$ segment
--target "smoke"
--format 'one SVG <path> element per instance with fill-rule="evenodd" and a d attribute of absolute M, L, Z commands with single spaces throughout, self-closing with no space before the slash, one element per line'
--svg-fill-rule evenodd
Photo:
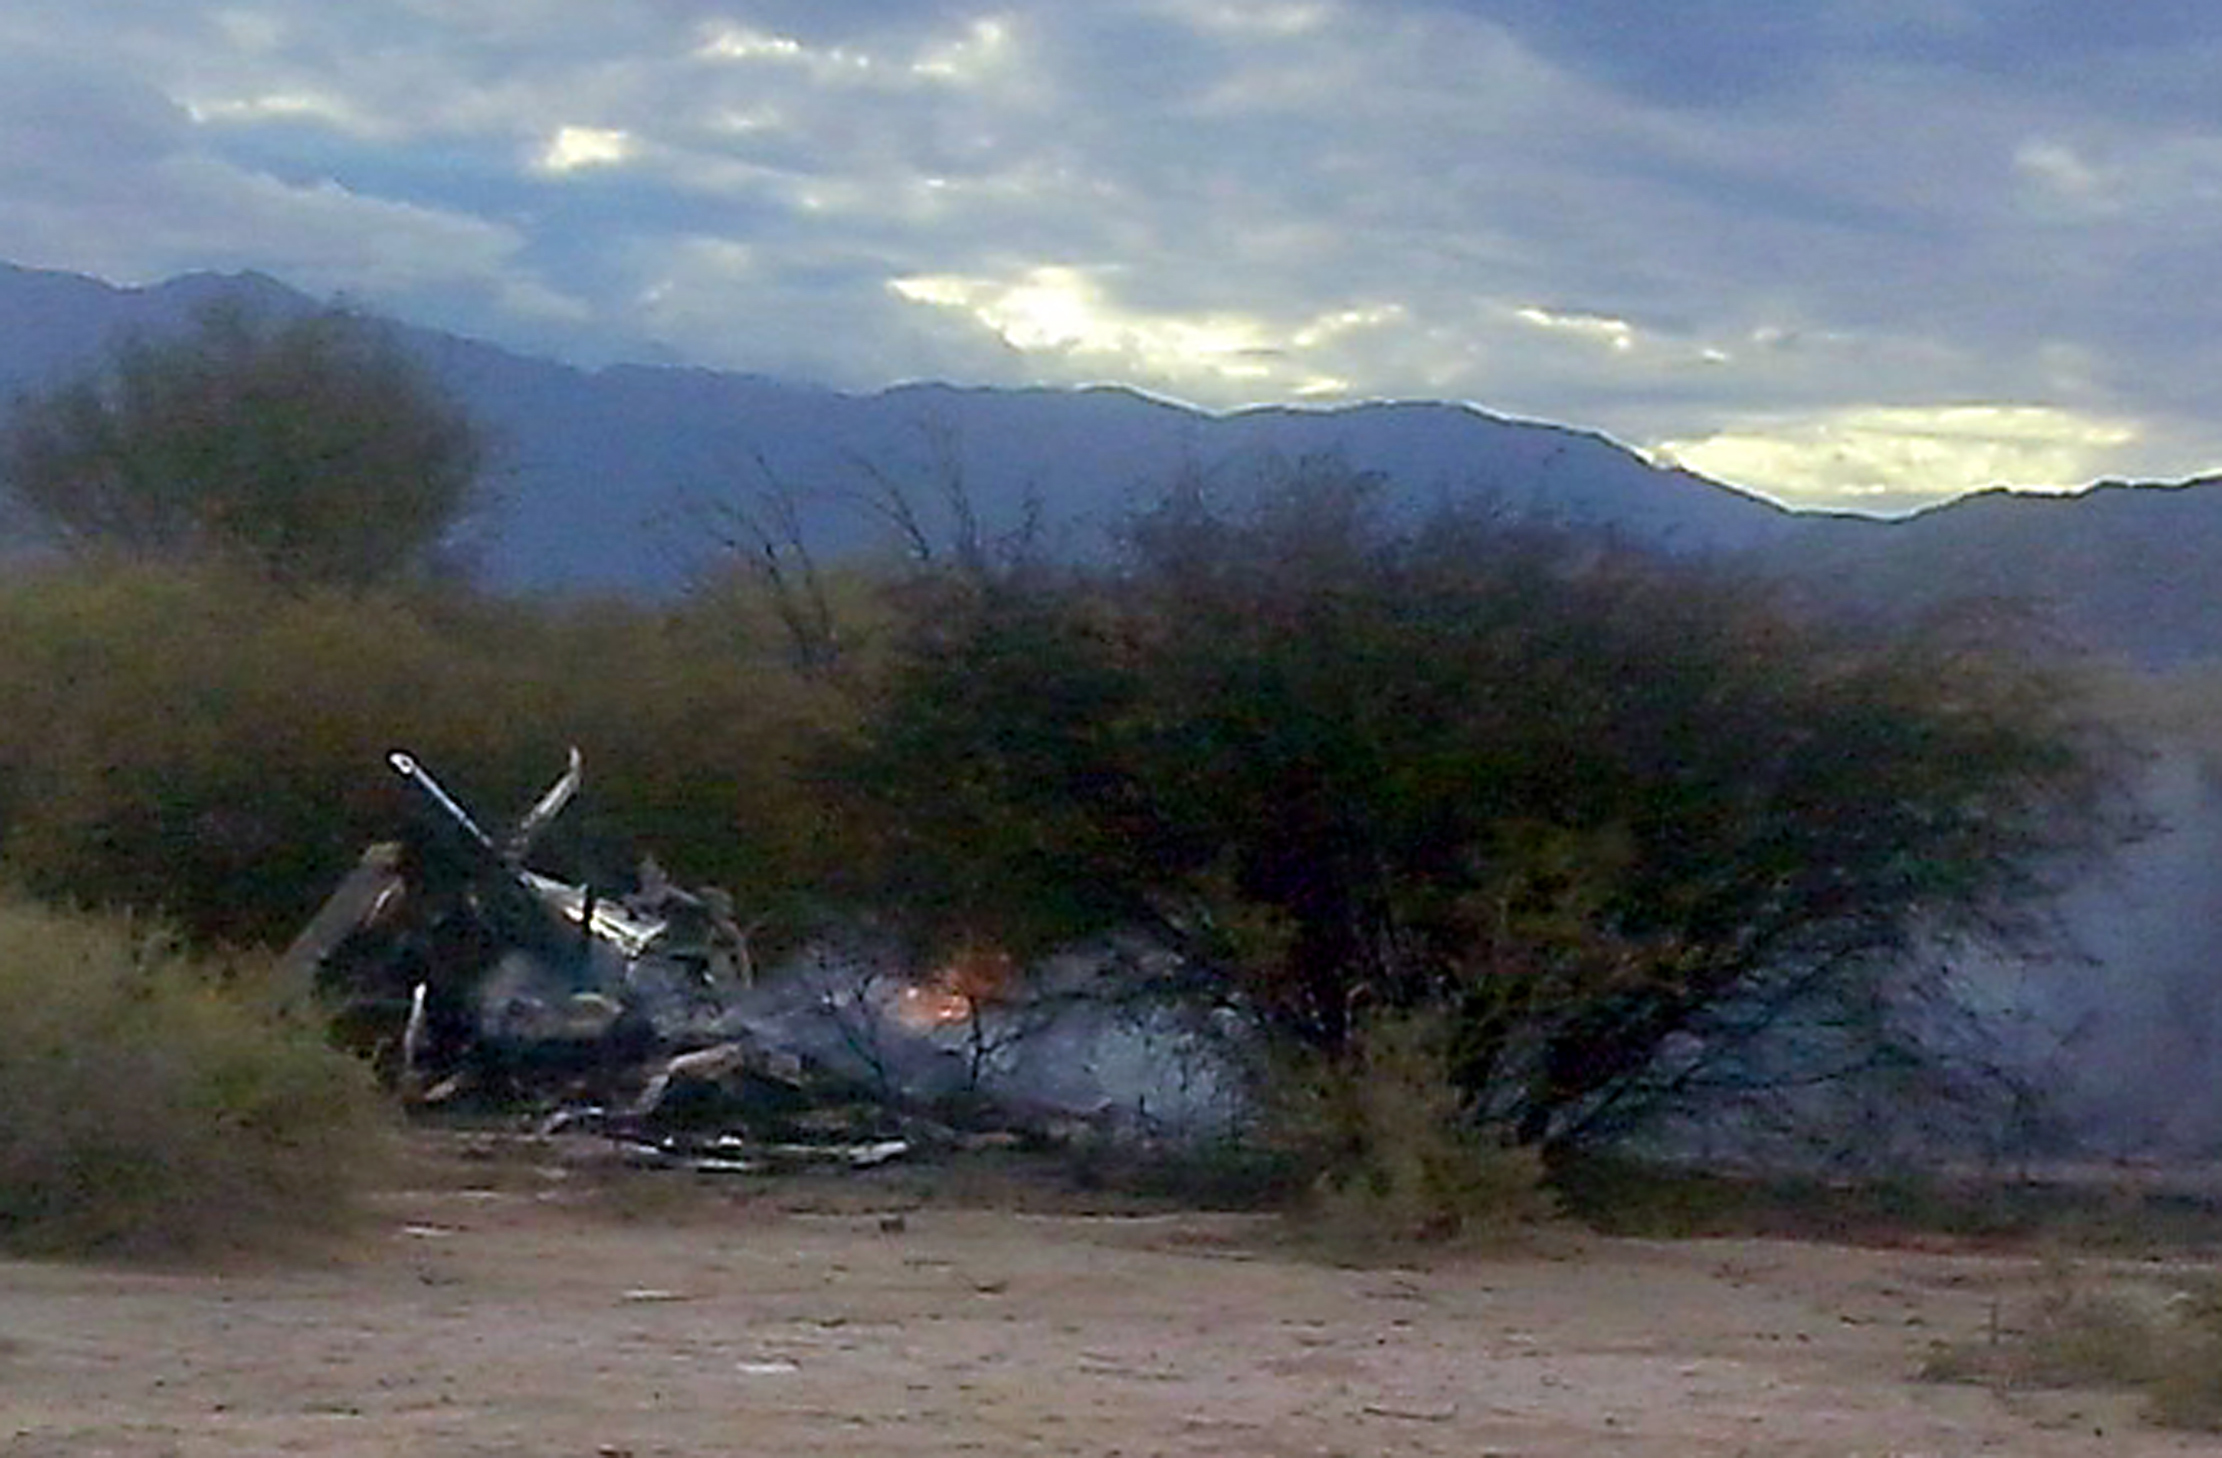
<path fill-rule="evenodd" d="M 2092 1153 L 2188 1158 L 2222 1154 L 2222 878 L 2222 786 L 2194 752 L 2169 746 L 2148 766 L 2141 797 L 2157 828 L 2069 892 L 2059 908 L 2073 950 L 2064 956 L 2022 963 L 1994 961 L 1966 969 L 1965 986 L 2018 1069 L 2046 1090 L 2069 1133 Z"/>
<path fill-rule="evenodd" d="M 823 1070 L 895 1100 L 924 1103 L 978 1095 L 1020 1116 L 1089 1122 L 1107 1133 L 1183 1138 L 1224 1130 L 1241 1116 L 1240 1082 L 1233 1050 L 1240 1031 L 1226 1020 L 1166 1007 L 1132 1004 L 1116 997 L 1115 955 L 1057 957 L 989 995 L 955 999 L 892 954 L 858 947 L 811 947 L 730 1002 L 717 1022 L 722 1035 L 742 1035 L 807 1058 Z"/>
<path fill-rule="evenodd" d="M 1957 984 L 2005 1067 L 2041 1092 L 2054 1125 L 2084 1153 L 2184 1160 L 2222 1157 L 2222 782 L 2190 748 L 2164 746 L 2145 768 L 2140 795 L 2155 828 L 2070 889 L 2057 909 L 2067 933 L 2065 951 L 2042 958 L 1977 957 L 1958 967 Z M 1232 1017 L 1121 1001 L 1117 955 L 1075 955 L 1029 970 L 1000 995 L 971 1004 L 915 991 L 932 978 L 887 953 L 845 945 L 810 948 L 725 1005 L 718 1025 L 806 1056 L 830 1071 L 891 1097 L 920 1102 L 977 1094 L 1014 1111 L 1086 1120 L 1120 1132 L 1193 1137 L 1239 1127 L 1247 1091 L 1241 1027 Z M 1735 1142 L 1733 1128 L 1709 1132 Z"/>

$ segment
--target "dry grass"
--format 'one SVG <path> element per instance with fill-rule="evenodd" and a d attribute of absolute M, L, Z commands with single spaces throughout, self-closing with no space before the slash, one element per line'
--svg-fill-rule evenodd
<path fill-rule="evenodd" d="M 2222 1284 L 2211 1279 L 2179 1294 L 2172 1307 L 2178 1335 L 2150 1386 L 2151 1417 L 2165 1426 L 2205 1431 L 2222 1431 Z"/>
<path fill-rule="evenodd" d="M 2211 1277 L 2171 1285 L 2146 1277 L 2097 1277 L 2069 1261 L 2053 1260 L 2022 1310 L 2011 1313 L 2004 1302 L 1995 1310 L 1990 1330 L 1977 1339 L 1935 1346 L 1921 1372 L 1928 1380 L 1979 1383 L 2006 1388 L 2108 1388 L 2143 1392 L 2151 1421 L 2170 1427 L 2222 1432 L 2222 1286 Z"/>
<path fill-rule="evenodd" d="M 2222 1202 L 2197 1191 L 2147 1188 L 2133 1181 L 2062 1177 L 2040 1182 L 2023 1175 L 1905 1171 L 1886 1178 L 1842 1178 L 1810 1173 L 1714 1169 L 1594 1153 L 1555 1165 L 1552 1180 L 1569 1214 L 1601 1233 L 1660 1239 L 1760 1236 L 1886 1246 L 1952 1244 L 1975 1248 L 2043 1249 L 2126 1258 L 2222 1250 Z"/>
<path fill-rule="evenodd" d="M 380 1172 L 390 1126 L 368 1072 L 328 1046 L 312 1018 L 271 998 L 260 962 L 221 967 L 185 955 L 169 936 L 127 919 L 59 913 L 18 899 L 0 899 L 0 1110 L 0 1247 L 22 1255 L 171 1256 L 287 1246 L 345 1225 L 367 1183 Z"/>

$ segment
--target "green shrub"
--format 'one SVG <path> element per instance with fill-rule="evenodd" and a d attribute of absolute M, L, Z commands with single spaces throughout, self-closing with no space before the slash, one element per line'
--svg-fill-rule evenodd
<path fill-rule="evenodd" d="M 0 859 L 10 880 L 47 900 L 155 911 L 201 944 L 285 943 L 371 840 L 390 838 L 414 807 L 383 761 L 392 748 L 413 750 L 460 798 L 495 825 L 531 804 L 577 744 L 587 757 L 586 789 L 536 852 L 552 859 L 546 870 L 609 884 L 650 852 L 686 883 L 725 886 L 752 921 L 793 886 L 814 884 L 801 859 L 833 861 L 819 804 L 794 771 L 804 737 L 827 719 L 829 697 L 799 682 L 743 621 L 614 603 L 509 602 L 388 592 L 280 591 L 248 575 L 211 568 L 85 566 L 25 574 L 0 591 Z"/>
<path fill-rule="evenodd" d="M 1551 1214 L 1540 1152 L 1509 1146 L 1474 1126 L 1451 1079 L 1443 1020 L 1413 1013 L 1371 1019 L 1360 1031 L 1349 1054 L 1333 1060 L 1311 1057 L 1285 1063 L 1269 1077 L 1270 1141 L 1287 1151 L 1308 1176 L 1300 1213 L 1309 1227 L 1336 1245 L 1498 1240 Z"/>
<path fill-rule="evenodd" d="M 173 937 L 126 918 L 67 914 L 0 897 L 0 1029 L 0 1247 L 19 1253 L 90 1255 L 184 1254 L 285 1244 L 343 1227 L 388 1150 L 389 1125 L 367 1070 L 329 1046 L 306 1011 L 275 1002 L 266 966 L 219 967 L 181 953 Z"/>

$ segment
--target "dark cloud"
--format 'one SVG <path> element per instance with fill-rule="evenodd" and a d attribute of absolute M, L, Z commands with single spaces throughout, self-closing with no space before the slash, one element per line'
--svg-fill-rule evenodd
<path fill-rule="evenodd" d="M 0 151 L 0 169 L 17 178 L 29 175 L 64 183 L 73 175 L 91 182 L 176 154 L 190 146 L 190 122 L 183 109 L 151 83 L 115 69 L 67 56 L 24 50 L 0 53 L 0 135 L 8 139 Z"/>
<path fill-rule="evenodd" d="M 1733 0 L 1684 0 L 1672 5 L 1631 5 L 1610 0 L 1439 0 L 1443 10 L 1475 21 L 1503 26 L 1548 57 L 1619 89 L 1678 106 L 1746 105 L 1807 83 L 1829 62 L 1814 46 L 1823 7 Z"/>

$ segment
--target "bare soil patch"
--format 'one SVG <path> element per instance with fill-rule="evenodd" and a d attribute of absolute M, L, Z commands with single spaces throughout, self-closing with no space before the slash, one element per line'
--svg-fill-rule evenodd
<path fill-rule="evenodd" d="M 238 1454 L 579 1455 L 846 1454 L 1579 1455 L 2140 1455 L 2214 1451 L 2214 1441 L 2140 1427 L 2133 1398 L 2097 1393 L 2027 1393 L 1917 1381 L 1932 1342 L 1970 1340 L 2038 1276 L 2036 1256 L 1737 1239 L 1659 1242 L 1567 1236 L 1515 1253 L 1343 1268 L 1292 1248 L 1269 1217 L 1080 1208 L 1048 1199 L 977 1208 L 926 1197 L 923 1173 L 751 1184 L 479 1158 L 432 1144 L 356 1246 L 314 1263 L 183 1272 L 0 1262 L 0 1453 L 12 1458 L 199 1458 Z"/>

